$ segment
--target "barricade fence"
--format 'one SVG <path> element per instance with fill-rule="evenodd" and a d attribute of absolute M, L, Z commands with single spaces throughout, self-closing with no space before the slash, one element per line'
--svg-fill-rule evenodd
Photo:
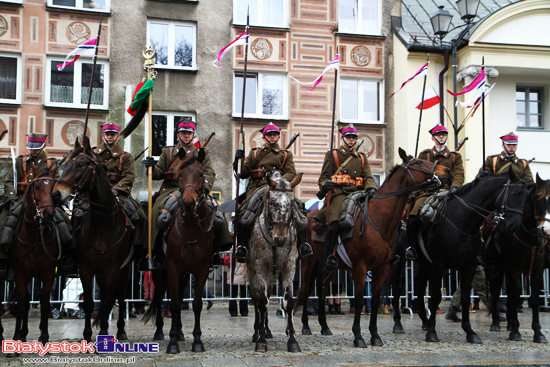
<path fill-rule="evenodd" d="M 250 300 L 249 288 L 246 281 L 236 282 L 245 265 L 228 261 L 228 265 L 211 269 L 203 294 L 203 301 L 224 302 Z M 83 318 L 82 305 L 82 287 L 78 278 L 69 278 L 58 276 L 55 281 L 51 296 L 52 309 L 65 310 L 69 316 L 75 315 Z M 151 272 L 139 272 L 136 265 L 132 263 L 132 274 L 128 290 L 126 305 L 127 310 L 142 308 L 152 299 L 154 288 Z M 326 293 L 326 299 L 354 299 L 354 287 L 351 272 L 338 270 Z M 417 304 L 414 292 L 414 263 L 408 261 L 402 279 L 401 306 L 403 310 L 412 313 Z M 450 300 L 455 290 L 460 286 L 458 272 L 448 271 L 442 280 L 441 287 L 444 300 Z M 29 282 L 28 289 L 32 306 L 38 305 L 41 287 L 39 279 L 34 278 Z M 543 287 L 540 295 L 543 299 L 542 305 L 548 307 L 550 294 L 550 276 L 549 269 L 545 269 L 543 276 Z M 2 284 L 1 297 L 4 305 L 13 300 L 14 282 L 9 278 Z M 182 301 L 184 307 L 192 302 L 194 282 L 192 275 L 185 289 Z M 365 304 L 370 308 L 371 292 L 371 284 L 370 273 L 367 273 L 364 292 Z M 275 302 L 280 302 L 284 294 L 278 280 L 274 285 L 271 299 Z M 529 277 L 522 274 L 522 288 L 521 297 L 525 299 L 530 296 Z M 301 286 L 301 269 L 298 265 L 293 286 L 293 295 L 296 297 Z M 99 287 L 94 283 L 94 295 L 95 307 L 99 308 Z M 382 305 L 389 304 L 393 296 L 391 290 L 383 295 Z M 233 266 L 237 268 L 234 277 L 234 286 L 230 285 Z M 318 296 L 314 285 L 310 299 L 317 300 Z M 167 293 L 165 295 L 163 307 L 169 309 Z M 506 291 L 504 286 L 501 290 L 501 297 L 506 298 Z M 424 304 L 429 299 L 429 295 L 425 294 Z M 478 297 L 472 289 L 471 297 Z M 221 253 L 228 257 L 232 252 Z"/>

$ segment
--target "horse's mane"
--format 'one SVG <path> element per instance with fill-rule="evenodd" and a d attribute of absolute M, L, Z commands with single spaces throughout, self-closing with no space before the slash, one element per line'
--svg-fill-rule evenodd
<path fill-rule="evenodd" d="M 469 192 L 481 182 L 486 181 L 492 179 L 509 179 L 506 177 L 493 174 L 487 174 L 489 175 L 484 175 L 476 178 L 472 181 L 458 188 L 456 192 L 457 195 L 463 195 Z"/>
<path fill-rule="evenodd" d="M 178 167 L 178 171 L 180 171 L 184 169 L 184 168 L 193 164 L 198 161 L 196 156 L 192 155 L 191 156 L 180 163 Z"/>
<path fill-rule="evenodd" d="M 390 179 L 397 170 L 400 166 L 401 168 L 401 164 L 396 164 L 390 171 L 388 175 L 384 181 L 382 185 L 389 181 Z"/>
<path fill-rule="evenodd" d="M 51 175 L 50 171 L 49 170 L 44 168 L 45 169 L 41 169 L 37 177 L 35 178 L 38 178 Z"/>

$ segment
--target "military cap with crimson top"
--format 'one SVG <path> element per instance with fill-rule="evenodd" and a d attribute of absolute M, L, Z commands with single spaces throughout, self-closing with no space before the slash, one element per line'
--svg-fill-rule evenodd
<path fill-rule="evenodd" d="M 339 133 L 340 132 L 342 137 L 353 135 L 357 137 L 358 135 L 357 131 L 353 125 L 354 124 L 349 124 L 339 129 Z"/>
<path fill-rule="evenodd" d="M 196 130 L 196 126 L 194 122 L 192 121 L 191 117 L 185 117 L 178 123 L 177 130 L 178 132 L 183 131 L 193 132 L 193 134 Z"/>
<path fill-rule="evenodd" d="M 271 122 L 263 128 L 259 130 L 262 134 L 263 135 L 265 135 L 271 132 L 275 132 L 279 134 L 280 136 L 280 129 L 275 125 Z"/>
<path fill-rule="evenodd" d="M 102 126 L 102 132 L 105 133 L 109 132 L 120 133 L 120 127 L 116 124 L 112 122 L 111 122 L 103 125 Z"/>
<path fill-rule="evenodd" d="M 500 137 L 500 139 L 506 144 L 518 144 L 518 136 L 516 135 L 512 132 Z"/>
<path fill-rule="evenodd" d="M 28 138 L 26 147 L 31 150 L 33 150 L 42 149 L 45 145 L 48 136 L 47 134 L 39 133 L 32 133 L 27 135 Z"/>
<path fill-rule="evenodd" d="M 429 132 L 432 136 L 437 134 L 439 133 L 443 133 L 448 134 L 448 131 L 446 127 L 442 125 L 436 125 L 436 126 L 429 130 Z"/>

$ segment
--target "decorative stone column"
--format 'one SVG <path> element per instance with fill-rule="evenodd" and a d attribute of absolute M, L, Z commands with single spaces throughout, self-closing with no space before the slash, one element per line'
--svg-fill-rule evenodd
<path fill-rule="evenodd" d="M 457 72 L 457 82 L 464 81 L 464 84 L 467 85 L 471 83 L 473 79 L 479 75 L 481 71 L 481 65 L 469 65 Z M 497 78 L 499 75 L 499 71 L 495 67 L 491 67 L 486 65 L 485 70 L 486 75 L 491 78 Z"/>

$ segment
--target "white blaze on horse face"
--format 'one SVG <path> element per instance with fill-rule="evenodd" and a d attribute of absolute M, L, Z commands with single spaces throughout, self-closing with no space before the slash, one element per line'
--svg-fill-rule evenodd
<path fill-rule="evenodd" d="M 543 227 L 542 226 L 544 233 L 548 236 L 550 236 L 550 214 L 547 213 Z"/>

